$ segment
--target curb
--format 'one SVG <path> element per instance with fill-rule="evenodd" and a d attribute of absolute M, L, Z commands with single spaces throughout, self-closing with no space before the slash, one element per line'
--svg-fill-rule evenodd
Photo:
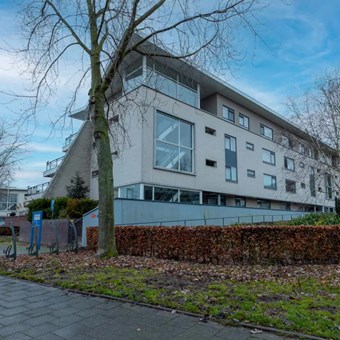
<path fill-rule="evenodd" d="M 47 287 L 51 287 L 55 288 L 59 290 L 90 297 L 96 297 L 109 300 L 150 308 L 171 313 L 175 313 L 181 315 L 192 316 L 190 317 L 198 318 L 200 322 L 204 322 L 211 321 L 220 324 L 227 327 L 232 325 L 252 329 L 257 329 L 263 331 L 265 331 L 279 335 L 290 337 L 293 337 L 301 339 L 320 340 L 325 340 L 325 338 L 314 336 L 292 331 L 281 330 L 273 327 L 263 326 L 255 324 L 238 321 L 231 322 L 228 320 L 222 320 L 226 322 L 224 323 L 220 322 L 222 319 L 218 319 L 200 314 L 193 313 L 180 310 L 176 310 L 158 305 L 154 305 L 122 298 L 115 297 L 108 295 L 82 291 L 75 289 L 65 288 L 55 285 L 27 280 L 19 278 L 14 278 L 9 276 L 1 275 L 3 277 L 8 278 L 19 281 L 28 282 Z"/>

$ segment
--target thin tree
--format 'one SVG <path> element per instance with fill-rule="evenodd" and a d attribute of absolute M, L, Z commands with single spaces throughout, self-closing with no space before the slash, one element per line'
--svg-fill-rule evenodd
<path fill-rule="evenodd" d="M 319 75 L 311 88 L 305 90 L 303 94 L 293 98 L 289 98 L 287 106 L 293 122 L 301 128 L 305 132 L 306 136 L 305 141 L 296 141 L 296 148 L 300 147 L 300 163 L 307 156 L 313 159 L 314 174 L 317 191 L 322 191 L 330 198 L 335 196 L 333 194 L 340 191 L 340 184 L 339 180 L 340 174 L 339 166 L 340 158 L 340 69 L 335 69 Z M 304 173 L 306 178 L 310 173 L 310 169 L 306 169 Z"/>
<path fill-rule="evenodd" d="M 143 47 L 150 42 L 166 50 L 172 50 L 173 54 L 152 52 L 152 56 L 189 60 L 204 64 L 212 70 L 220 70 L 229 66 L 231 61 L 238 57 L 237 50 L 239 44 L 238 33 L 243 27 L 256 36 L 256 32 L 251 24 L 255 9 L 262 8 L 264 1 L 240 0 L 195 1 L 191 0 L 98 0 L 35 0 L 25 4 L 22 13 L 23 32 L 26 38 L 26 46 L 20 52 L 29 63 L 35 90 L 32 96 L 32 109 L 28 114 L 34 114 L 41 101 L 47 101 L 53 93 L 61 62 L 73 55 L 73 60 L 79 56 L 79 81 L 67 110 L 71 110 L 76 100 L 79 89 L 89 80 L 89 109 L 94 129 L 94 135 L 99 172 L 99 254 L 105 256 L 116 255 L 113 208 L 113 168 L 110 144 L 110 132 L 106 112 L 114 100 L 107 98 L 108 91 L 113 80 L 120 77 L 120 72 L 127 57 L 133 53 L 149 55 Z"/>
<path fill-rule="evenodd" d="M 19 135 L 15 133 L 12 133 L 10 128 L 4 123 L 0 121 L 0 187 L 8 186 L 13 177 L 14 170 L 17 163 L 18 163 L 20 154 L 23 152 L 23 148 L 24 143 L 20 139 Z"/>

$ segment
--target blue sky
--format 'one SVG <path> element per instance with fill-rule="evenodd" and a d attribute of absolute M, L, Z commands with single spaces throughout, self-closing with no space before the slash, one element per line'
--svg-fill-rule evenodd
<path fill-rule="evenodd" d="M 256 29 L 262 39 L 245 34 L 239 42 L 244 56 L 239 62 L 233 64 L 232 73 L 225 76 L 224 80 L 230 83 L 249 95 L 283 115 L 289 115 L 285 108 L 285 103 L 288 96 L 294 96 L 312 85 L 316 75 L 333 68 L 340 66 L 340 0 L 273 0 L 270 5 L 257 14 Z M 28 140 L 25 153 L 17 171 L 12 185 L 19 187 L 25 187 L 46 182 L 46 178 L 42 177 L 42 173 L 45 169 L 46 161 L 62 156 L 61 148 L 67 136 L 78 129 L 80 122 L 73 122 L 73 127 L 68 120 L 66 125 L 60 129 L 51 133 L 52 126 L 51 121 L 58 114 L 63 111 L 67 94 L 71 93 L 74 85 L 67 75 L 76 65 L 65 65 L 65 70 L 61 75 L 59 83 L 60 90 L 57 97 L 52 100 L 48 106 L 39 112 L 35 125 L 30 124 L 27 128 Z M 0 47 L 5 47 L 4 40 L 19 47 L 20 41 L 19 25 L 16 20 L 16 8 L 12 1 L 0 0 Z M 11 58 L 4 50 L 0 49 L 0 90 L 18 89 L 26 82 Z M 7 104 L 9 100 L 0 94 L 0 119 L 4 119 L 9 122 L 15 121 L 16 117 L 14 113 L 24 109 L 18 102 Z M 87 89 L 83 90 L 82 105 L 85 105 Z"/>

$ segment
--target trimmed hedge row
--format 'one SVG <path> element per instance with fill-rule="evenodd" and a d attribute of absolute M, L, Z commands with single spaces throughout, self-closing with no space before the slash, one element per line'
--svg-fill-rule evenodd
<path fill-rule="evenodd" d="M 338 263 L 340 255 L 340 226 L 246 226 L 224 227 L 210 226 L 188 227 L 159 227 L 123 226 L 116 227 L 116 234 L 118 253 L 122 255 L 142 256 L 176 260 L 191 261 L 202 263 L 231 264 L 321 264 Z M 98 242 L 98 228 L 90 226 L 87 230 L 87 244 L 89 249 L 96 250 Z"/>

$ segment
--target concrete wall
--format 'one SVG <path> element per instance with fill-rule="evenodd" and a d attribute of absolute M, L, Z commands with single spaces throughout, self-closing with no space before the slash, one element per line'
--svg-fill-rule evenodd
<path fill-rule="evenodd" d="M 269 209 L 244 208 L 200 205 L 159 202 L 154 202 L 139 200 L 115 199 L 115 225 L 129 224 L 152 225 L 185 225 L 189 226 L 202 225 L 228 225 L 238 223 L 253 223 L 266 221 L 267 222 L 283 220 L 289 220 L 293 217 L 304 215 L 302 212 L 294 212 Z M 86 228 L 92 226 L 98 226 L 98 209 L 95 209 L 83 216 L 82 246 L 86 246 Z"/>
<path fill-rule="evenodd" d="M 84 184 L 90 187 L 90 154 L 92 143 L 92 124 L 90 121 L 86 121 L 83 125 L 79 133 L 67 152 L 64 159 L 51 181 L 43 196 L 47 198 L 66 196 L 67 192 L 65 187 L 70 184 L 70 179 L 75 176 L 77 171 L 86 183 Z"/>

